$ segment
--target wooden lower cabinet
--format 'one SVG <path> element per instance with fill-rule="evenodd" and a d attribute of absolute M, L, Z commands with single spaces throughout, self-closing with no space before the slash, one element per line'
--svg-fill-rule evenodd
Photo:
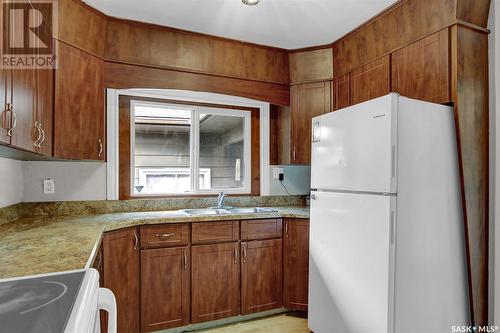
<path fill-rule="evenodd" d="M 192 246 L 192 252 L 191 311 L 191 323 L 197 323 L 235 316 L 239 315 L 240 305 L 240 275 L 239 242 L 233 242 L 232 243 Z"/>
<path fill-rule="evenodd" d="M 103 239 L 103 274 L 104 286 L 109 289 L 114 293 L 117 304 L 117 318 L 118 320 L 117 331 L 121 333 L 136 333 L 140 331 L 140 285 L 139 280 L 140 276 L 139 255 L 139 247 L 136 228 L 130 228 L 106 233 Z"/>
<path fill-rule="evenodd" d="M 284 306 L 290 309 L 296 310 L 307 311 L 308 307 L 308 283 L 309 261 L 309 219 L 285 219 L 284 250 L 283 249 L 284 265 Z"/>
<path fill-rule="evenodd" d="M 142 332 L 150 332 L 180 326 L 187 325 L 190 321 L 190 249 L 188 245 L 183 247 L 141 250 L 141 308 Z"/>
<path fill-rule="evenodd" d="M 245 315 L 281 307 L 283 304 L 283 295 L 282 248 L 282 239 L 273 239 L 271 240 L 262 240 L 245 242 L 241 244 L 241 313 Z"/>

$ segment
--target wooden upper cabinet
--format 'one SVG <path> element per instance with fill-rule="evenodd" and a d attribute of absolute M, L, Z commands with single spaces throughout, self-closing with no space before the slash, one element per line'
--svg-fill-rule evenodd
<path fill-rule="evenodd" d="M 351 73 L 351 103 L 355 104 L 388 94 L 390 91 L 390 63 L 389 56 L 387 55 L 357 69 Z"/>
<path fill-rule="evenodd" d="M 192 246 L 192 276 L 191 285 L 192 323 L 197 323 L 229 317 L 236 316 L 240 313 L 240 275 L 239 242 L 232 242 L 232 243 Z"/>
<path fill-rule="evenodd" d="M 0 103 L 1 107 L 0 124 L 0 143 L 6 144 L 10 144 L 11 139 L 8 132 L 11 127 L 12 121 L 12 117 L 10 113 L 6 111 L 7 107 L 7 103 L 10 103 L 10 82 L 12 71 L 4 68 L 0 68 Z"/>
<path fill-rule="evenodd" d="M 12 99 L 12 109 L 15 115 L 15 126 L 12 131 L 11 141 L 10 144 L 14 147 L 30 151 L 35 151 L 35 146 L 34 144 L 38 138 L 36 129 L 34 126 L 36 118 L 35 111 L 35 79 L 36 69 L 14 69 L 12 72 L 12 84 L 11 86 L 13 90 Z"/>
<path fill-rule="evenodd" d="M 125 333 L 135 333 L 140 331 L 140 285 L 139 280 L 140 276 L 139 265 L 139 247 L 136 228 L 130 228 L 106 233 L 103 239 L 103 254 L 104 286 L 112 291 L 116 297 L 118 322 L 117 331 Z"/>
<path fill-rule="evenodd" d="M 397 51 L 392 54 L 392 66 L 391 70 L 392 80 L 392 91 L 397 92 L 404 96 L 426 101 L 440 103 L 445 103 L 450 102 L 450 68 L 449 33 L 448 29 L 444 29 Z"/>
<path fill-rule="evenodd" d="M 41 135 L 38 145 L 35 149 L 35 152 L 49 156 L 53 155 L 54 111 L 54 101 L 53 97 L 54 87 L 54 71 L 51 69 L 38 69 L 35 83 L 36 87 L 36 94 L 35 98 L 36 104 L 36 120 L 40 129 Z"/>
<path fill-rule="evenodd" d="M 347 107 L 351 105 L 351 92 L 350 79 L 350 75 L 351 74 L 347 73 L 333 80 L 332 87 L 332 109 L 335 110 L 341 109 Z"/>
<path fill-rule="evenodd" d="M 308 283 L 309 261 L 309 219 L 285 219 L 284 246 L 284 306 L 290 309 L 305 311 L 308 309 Z"/>
<path fill-rule="evenodd" d="M 268 310 L 281 307 L 283 304 L 283 296 L 282 251 L 282 239 L 272 239 L 274 240 L 254 241 L 246 242 L 241 244 L 241 310 L 242 314 L 249 314 Z"/>
<path fill-rule="evenodd" d="M 189 246 L 184 247 L 141 250 L 141 306 L 142 332 L 152 332 L 174 327 L 186 325 L 189 323 L 190 303 L 190 255 Z"/>
<path fill-rule="evenodd" d="M 291 88 L 291 164 L 310 164 L 311 146 L 311 122 L 313 117 L 326 113 L 331 111 L 331 81 L 293 85 Z"/>
<path fill-rule="evenodd" d="M 55 115 L 54 156 L 60 158 L 71 159 L 104 160 L 105 156 L 104 96 L 103 81 L 103 61 L 80 50 L 61 42 L 57 42 L 58 50 L 58 66 L 56 70 L 55 87 Z"/>
<path fill-rule="evenodd" d="M 304 83 L 314 81 L 333 79 L 333 55 L 332 48 L 325 48 L 316 50 L 297 52 L 293 52 L 289 54 L 289 63 L 290 79 L 291 83 Z"/>

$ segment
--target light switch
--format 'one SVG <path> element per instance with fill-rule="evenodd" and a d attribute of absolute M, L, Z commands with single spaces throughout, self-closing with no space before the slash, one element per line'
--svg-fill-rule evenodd
<path fill-rule="evenodd" d="M 47 179 L 43 180 L 43 188 L 44 194 L 54 194 L 55 192 L 55 183 L 53 179 Z"/>

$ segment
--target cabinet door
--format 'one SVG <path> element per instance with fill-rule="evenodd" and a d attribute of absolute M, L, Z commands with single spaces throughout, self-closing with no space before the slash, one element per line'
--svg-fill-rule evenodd
<path fill-rule="evenodd" d="M 103 254 L 104 286 L 112 290 L 116 298 L 117 304 L 118 332 L 128 333 L 127 332 L 135 333 L 140 331 L 140 319 L 139 321 L 140 307 L 139 260 L 138 241 L 136 228 L 130 228 L 106 233 L 103 239 Z"/>
<path fill-rule="evenodd" d="M 232 243 L 192 246 L 192 275 L 191 288 L 192 316 L 191 323 L 197 323 L 229 317 L 236 316 L 239 314 L 240 274 L 239 245 L 237 241 Z"/>
<path fill-rule="evenodd" d="M 36 115 L 35 112 L 35 84 L 36 70 L 32 69 L 13 69 L 12 84 L 13 89 L 12 100 L 12 109 L 15 114 L 15 127 L 12 131 L 12 135 L 10 144 L 15 147 L 30 151 L 36 151 L 36 148 L 34 144 L 38 138 L 38 132 L 35 126 Z"/>
<path fill-rule="evenodd" d="M 315 83 L 301 84 L 292 86 L 291 91 L 291 162 L 294 164 L 310 164 L 311 128 L 311 122 L 312 118 L 325 113 L 331 111 L 331 82 L 319 82 Z"/>
<path fill-rule="evenodd" d="M 449 34 L 448 29 L 445 29 L 397 51 L 392 54 L 392 90 L 408 97 L 431 102 L 442 103 L 450 102 L 450 76 Z"/>
<path fill-rule="evenodd" d="M 246 242 L 241 244 L 241 254 L 242 258 L 241 267 L 241 308 L 242 314 L 247 314 L 259 312 L 281 307 L 283 303 L 282 246 L 282 239 L 275 239 L 271 240 Z"/>
<path fill-rule="evenodd" d="M 189 246 L 184 247 L 141 250 L 141 306 L 142 332 L 150 332 L 189 324 L 190 302 L 190 255 Z"/>
<path fill-rule="evenodd" d="M 347 107 L 351 105 L 350 101 L 351 93 L 350 88 L 351 90 L 350 83 L 350 75 L 351 74 L 347 73 L 333 80 L 332 87 L 332 98 L 333 110 L 341 109 Z"/>
<path fill-rule="evenodd" d="M 390 91 L 390 73 L 389 56 L 385 56 L 351 72 L 351 100 L 352 104 L 356 104 L 378 97 L 388 94 Z"/>
<path fill-rule="evenodd" d="M 54 111 L 53 107 L 54 77 L 54 71 L 51 69 L 42 69 L 37 70 L 36 93 L 36 118 L 42 131 L 42 136 L 39 142 L 39 146 L 36 150 L 36 152 L 48 156 L 52 156 L 53 150 L 53 131 Z"/>
<path fill-rule="evenodd" d="M 58 50 L 58 66 L 56 70 L 55 87 L 55 110 L 54 157 L 73 159 L 104 160 L 105 152 L 104 141 L 104 106 L 102 74 L 103 63 L 100 59 L 61 42 L 57 42 Z"/>
<path fill-rule="evenodd" d="M 285 307 L 296 310 L 308 311 L 308 282 L 309 260 L 309 219 L 285 219 L 284 252 L 284 303 Z"/>
<path fill-rule="evenodd" d="M 10 104 L 10 91 L 11 87 L 10 83 L 12 72 L 12 70 L 0 68 L 0 103 L 1 107 L 0 126 L 0 143 L 6 144 L 10 144 L 10 136 L 8 136 L 8 131 L 11 126 L 11 115 L 6 111 L 8 102 Z"/>

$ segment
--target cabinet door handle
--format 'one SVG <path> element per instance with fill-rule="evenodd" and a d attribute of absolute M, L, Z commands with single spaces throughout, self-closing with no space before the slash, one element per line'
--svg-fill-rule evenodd
<path fill-rule="evenodd" d="M 41 139 L 42 135 L 41 130 L 39 126 L 39 124 L 36 120 L 34 123 L 34 127 L 37 129 L 38 135 L 38 136 L 34 143 L 34 147 L 39 147 L 39 143 Z"/>
<path fill-rule="evenodd" d="M 7 136 L 11 137 L 14 129 L 17 125 L 17 117 L 14 111 L 11 103 L 7 103 L 6 109 L 2 112 L 2 122 L 3 128 L 7 129 Z M 12 120 L 12 123 L 8 128 L 5 123 L 7 118 L 7 116 L 8 112 L 9 114 L 10 112 Z"/>
<path fill-rule="evenodd" d="M 155 234 L 155 237 L 160 238 L 166 238 L 175 236 L 175 234 L 173 233 L 166 233 L 162 234 Z"/>
<path fill-rule="evenodd" d="M 186 250 L 183 251 L 184 261 L 184 269 L 187 270 L 187 254 Z"/>
<path fill-rule="evenodd" d="M 293 161 L 297 160 L 296 159 L 296 148 L 294 145 L 293 150 Z"/>
<path fill-rule="evenodd" d="M 237 245 L 235 245 L 234 250 L 234 263 L 237 264 L 238 256 Z"/>
<path fill-rule="evenodd" d="M 39 127 L 42 134 L 42 136 L 41 140 L 38 144 L 39 149 L 40 148 L 42 143 L 44 142 L 45 138 L 45 131 L 43 130 L 43 126 L 41 122 L 39 122 Z"/>
<path fill-rule="evenodd" d="M 289 221 L 285 221 L 285 237 L 287 238 L 289 237 L 288 232 L 288 227 Z"/>
<path fill-rule="evenodd" d="M 134 230 L 134 250 L 137 250 L 138 248 L 138 244 L 139 242 L 137 232 L 138 231 Z"/>
<path fill-rule="evenodd" d="M 100 139 L 98 139 L 99 147 L 98 157 L 102 157 L 101 156 L 103 152 L 103 146 L 102 139 L 98 138 Z"/>
<path fill-rule="evenodd" d="M 247 254 L 246 249 L 246 243 L 244 244 L 242 244 L 242 259 L 243 263 L 246 263 Z"/>

